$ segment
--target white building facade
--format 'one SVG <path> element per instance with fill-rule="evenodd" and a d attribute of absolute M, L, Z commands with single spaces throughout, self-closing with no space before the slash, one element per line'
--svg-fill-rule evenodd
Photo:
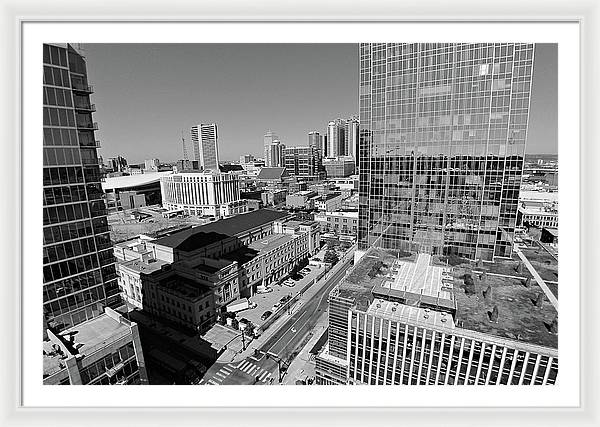
<path fill-rule="evenodd" d="M 240 201 L 239 176 L 227 173 L 187 173 L 174 174 L 161 178 L 161 190 L 163 207 L 169 210 L 182 210 L 188 215 L 211 216 L 218 218 L 246 212 L 247 204 Z"/>

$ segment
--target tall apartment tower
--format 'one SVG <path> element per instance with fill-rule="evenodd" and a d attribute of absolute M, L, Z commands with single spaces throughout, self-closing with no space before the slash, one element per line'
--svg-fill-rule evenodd
<path fill-rule="evenodd" d="M 328 157 L 329 157 L 328 136 L 328 134 L 324 134 L 320 136 L 320 147 L 321 153 L 323 158 Z"/>
<path fill-rule="evenodd" d="M 312 131 L 308 133 L 308 146 L 316 149 L 320 149 L 321 140 L 319 131 Z"/>
<path fill-rule="evenodd" d="M 357 160 L 358 147 L 359 137 L 359 117 L 355 115 L 350 117 L 346 122 L 345 139 L 345 155 L 350 156 Z"/>
<path fill-rule="evenodd" d="M 265 167 L 283 167 L 285 162 L 284 155 L 285 146 L 272 131 L 268 131 L 264 136 Z"/>
<path fill-rule="evenodd" d="M 339 118 L 328 123 L 327 134 L 328 150 L 327 156 L 330 157 L 344 156 L 347 155 L 346 136 L 346 121 Z"/>
<path fill-rule="evenodd" d="M 57 331 L 64 330 L 103 314 L 106 307 L 115 307 L 121 304 L 106 210 L 101 183 L 102 179 L 98 163 L 97 151 L 98 143 L 93 135 L 98 126 L 91 117 L 96 108 L 89 100 L 93 89 L 88 82 L 85 58 L 70 44 L 43 44 L 43 191 L 43 292 L 44 332 L 48 326 Z"/>
<path fill-rule="evenodd" d="M 491 260 L 495 257 L 511 257 L 527 133 L 532 75 L 534 62 L 534 45 L 509 43 L 481 44 L 428 44 L 361 44 L 359 48 L 360 60 L 360 79 L 359 204 L 359 251 L 374 246 L 439 254 L 455 254 L 471 259 Z"/>
<path fill-rule="evenodd" d="M 199 162 L 200 167 L 207 170 L 219 171 L 218 138 L 217 125 L 213 123 L 211 124 L 202 124 L 191 127 L 191 137 L 194 154 L 194 159 Z"/>

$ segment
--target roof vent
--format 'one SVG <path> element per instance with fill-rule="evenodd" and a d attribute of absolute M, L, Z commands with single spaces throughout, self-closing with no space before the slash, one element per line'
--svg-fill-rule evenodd
<path fill-rule="evenodd" d="M 381 304 L 379 303 L 377 303 L 376 307 L 379 308 L 381 308 Z"/>
<path fill-rule="evenodd" d="M 394 312 L 397 310 L 396 306 L 392 306 L 391 311 Z"/>

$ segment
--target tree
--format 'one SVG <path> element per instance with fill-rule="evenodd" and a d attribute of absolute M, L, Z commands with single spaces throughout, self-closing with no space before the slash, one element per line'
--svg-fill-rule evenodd
<path fill-rule="evenodd" d="M 339 261 L 339 258 L 336 252 L 330 249 L 328 250 L 327 250 L 324 256 L 324 262 L 329 264 L 334 265 Z"/>

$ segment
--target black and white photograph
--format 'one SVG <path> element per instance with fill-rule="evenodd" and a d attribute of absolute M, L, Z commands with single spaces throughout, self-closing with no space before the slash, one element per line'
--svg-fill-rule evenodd
<path fill-rule="evenodd" d="M 43 44 L 43 176 L 43 323 L 43 385 L 186 385 L 209 386 L 346 385 L 554 385 L 561 380 L 558 346 L 559 177 L 557 79 L 559 45 L 550 43 L 406 43 L 398 42 L 345 44 L 94 44 L 73 42 Z"/>
<path fill-rule="evenodd" d="M 599 187 L 594 184 L 597 145 L 589 144 L 593 126 L 595 66 L 589 51 L 591 27 L 548 6 L 548 20 L 540 19 L 542 10 L 472 19 L 461 2 L 403 20 L 397 8 L 369 8 L 348 6 L 347 16 L 327 9 L 309 15 L 257 12 L 246 6 L 205 5 L 200 14 L 181 15 L 183 3 L 173 2 L 171 15 L 160 15 L 152 0 L 142 10 L 129 8 L 136 0 L 123 0 L 123 9 L 97 6 L 93 17 L 52 15 L 47 6 L 15 18 L 13 79 L 5 83 L 11 103 L 4 116 L 19 127 L 6 133 L 18 143 L 4 145 L 3 226 L 3 312 L 8 323 L 4 355 L 9 367 L 2 393 L 8 403 L 7 425 L 249 426 L 314 425 L 448 425 L 590 425 L 596 411 L 595 317 L 594 252 Z"/>

